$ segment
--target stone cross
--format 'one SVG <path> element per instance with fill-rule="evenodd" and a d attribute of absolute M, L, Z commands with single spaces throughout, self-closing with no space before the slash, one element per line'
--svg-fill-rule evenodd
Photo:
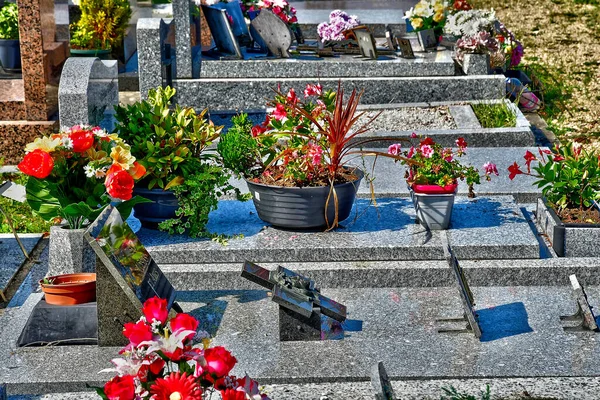
<path fill-rule="evenodd" d="M 564 331 L 599 331 L 595 316 L 590 305 L 585 291 L 582 285 L 579 283 L 575 274 L 569 276 L 570 281 L 573 289 L 573 293 L 577 302 L 577 312 L 573 315 L 560 317 L 561 321 L 575 321 L 580 323 L 576 326 L 563 326 Z"/>
<path fill-rule="evenodd" d="M 272 300 L 279 304 L 280 332 L 280 340 L 284 341 L 299 340 L 322 340 L 327 338 L 327 333 L 323 327 L 332 327 L 339 330 L 343 329 L 340 324 L 346 320 L 346 307 L 322 295 L 312 280 L 280 266 L 275 271 L 270 271 L 246 260 L 243 266 L 242 273 L 243 277 L 272 291 Z"/>

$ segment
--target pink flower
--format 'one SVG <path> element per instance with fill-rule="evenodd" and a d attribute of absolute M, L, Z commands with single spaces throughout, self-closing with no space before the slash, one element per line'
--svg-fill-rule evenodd
<path fill-rule="evenodd" d="M 411 134 L 411 138 L 417 138 L 417 136 L 416 132 L 414 132 Z"/>
<path fill-rule="evenodd" d="M 452 149 L 448 148 L 444 148 L 443 151 L 443 156 L 444 160 L 448 162 L 452 162 L 453 158 Z"/>
<path fill-rule="evenodd" d="M 320 165 L 322 159 L 322 155 L 323 151 L 321 147 L 317 145 L 310 145 L 310 149 L 308 153 L 308 155 L 311 159 L 313 166 L 317 166 Z"/>
<path fill-rule="evenodd" d="M 272 113 L 273 117 L 277 120 L 281 120 L 287 117 L 287 112 L 284 105 L 282 104 L 277 104 L 275 111 Z"/>
<path fill-rule="evenodd" d="M 433 148 L 429 145 L 422 145 L 420 149 L 420 150 L 424 157 L 429 158 L 430 158 L 433 156 L 434 152 Z"/>
<path fill-rule="evenodd" d="M 412 158 L 414 156 L 415 152 L 415 147 L 413 146 L 412 145 L 407 154 L 407 158 Z"/>
<path fill-rule="evenodd" d="M 304 91 L 304 97 L 306 98 L 310 96 L 320 96 L 322 93 L 322 85 L 318 84 L 307 84 L 307 85 Z"/>
<path fill-rule="evenodd" d="M 490 175 L 495 174 L 497 177 L 499 174 L 497 167 L 494 163 L 488 162 L 486 162 L 483 166 L 486 175 Z"/>
<path fill-rule="evenodd" d="M 388 147 L 388 154 L 394 155 L 398 155 L 401 149 L 401 144 L 397 143 L 395 144 L 393 144 Z"/>
<path fill-rule="evenodd" d="M 293 104 L 297 103 L 298 100 L 295 92 L 293 88 L 291 89 L 290 89 L 286 97 L 286 101 L 289 103 Z"/>

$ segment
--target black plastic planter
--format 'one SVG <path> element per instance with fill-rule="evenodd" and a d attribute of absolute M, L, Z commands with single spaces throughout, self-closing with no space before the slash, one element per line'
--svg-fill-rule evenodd
<path fill-rule="evenodd" d="M 133 196 L 138 195 L 150 200 L 154 203 L 141 203 L 134 206 L 134 216 L 139 219 L 143 227 L 151 229 L 157 229 L 160 222 L 176 217 L 175 211 L 180 207 L 177 199 L 173 192 L 168 190 L 164 191 L 161 189 L 154 189 L 150 190 L 145 188 L 134 187 Z"/>
<path fill-rule="evenodd" d="M 21 70 L 21 63 L 20 44 L 18 39 L 14 40 L 8 39 L 0 39 L 0 63 L 5 70 L 10 71 L 17 71 Z"/>
<path fill-rule="evenodd" d="M 335 206 L 332 194 L 327 205 L 327 221 L 325 217 L 326 202 L 331 190 L 331 186 L 317 187 L 287 187 L 271 186 L 246 180 L 259 216 L 262 220 L 275 226 L 288 229 L 304 229 L 325 228 L 335 220 Z M 356 194 L 364 174 L 357 168 L 354 173 L 359 177 L 356 181 L 333 185 L 338 198 L 338 218 L 339 222 L 348 218 L 351 212 Z"/>
<path fill-rule="evenodd" d="M 552 244 L 552 247 L 559 257 L 600 257 L 600 224 L 589 224 L 563 223 L 558 216 L 552 207 L 548 206 L 546 199 L 538 199 L 537 210 L 536 214 L 538 222 L 541 228 L 548 236 Z"/>

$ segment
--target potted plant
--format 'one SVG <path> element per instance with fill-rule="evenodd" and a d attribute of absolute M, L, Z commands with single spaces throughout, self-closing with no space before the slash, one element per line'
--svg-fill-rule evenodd
<path fill-rule="evenodd" d="M 329 22 L 322 22 L 317 27 L 317 32 L 322 42 L 333 41 L 341 41 L 347 39 L 343 32 L 355 28 L 361 24 L 356 15 L 350 15 L 343 11 L 339 10 L 333 10 L 329 16 Z"/>
<path fill-rule="evenodd" d="M 344 101 L 344 93 L 339 83 L 337 92 L 330 90 L 326 91 L 318 84 L 309 84 L 304 91 L 304 101 L 291 89 L 285 94 L 279 91 L 269 104 L 273 109 L 262 124 L 253 126 L 244 114 L 233 118 L 233 127 L 222 138 L 217 147 L 226 167 L 246 180 L 259 216 L 263 220 L 275 226 L 291 229 L 324 228 L 333 229 L 350 215 L 356 193 L 364 174 L 359 168 L 347 165 L 347 157 L 368 153 L 354 148 L 374 139 L 357 140 L 358 136 L 367 131 L 372 118 L 362 125 L 356 124 L 363 113 L 356 113 L 361 94 L 354 90 Z M 388 155 L 384 153 L 369 152 L 375 155 Z"/>
<path fill-rule="evenodd" d="M 437 46 L 439 38 L 442 34 L 443 28 L 446 20 L 447 6 L 445 0 L 420 0 L 416 5 L 406 12 L 404 19 L 410 22 L 413 29 L 416 33 L 423 51 Z"/>
<path fill-rule="evenodd" d="M 137 400 L 164 399 L 195 400 L 206 400 L 219 398 L 223 400 L 269 400 L 268 396 L 260 392 L 258 383 L 247 376 L 241 379 L 229 374 L 237 362 L 236 358 L 222 346 L 210 347 L 210 338 L 207 332 L 198 330 L 199 320 L 188 314 L 180 313 L 170 319 L 166 300 L 154 297 L 145 301 L 142 308 L 143 316 L 136 322 L 125 322 L 123 333 L 130 343 L 119 352 L 120 358 L 111 360 L 115 367 L 100 372 L 113 372 L 117 374 L 101 388 L 94 388 L 103 399 Z"/>
<path fill-rule="evenodd" d="M 474 197 L 473 185 L 480 183 L 480 176 L 478 170 L 472 166 L 465 166 L 457 159 L 465 155 L 467 144 L 463 137 L 456 140 L 457 150 L 445 148 L 437 143 L 432 139 L 427 137 L 406 150 L 402 150 L 400 144 L 394 144 L 388 147 L 388 153 L 395 155 L 402 155 L 413 163 L 408 165 L 406 160 L 400 160 L 401 163 L 408 166 L 405 176 L 416 211 L 418 222 L 432 230 L 440 230 L 447 229 L 450 223 L 453 206 L 459 180 L 466 181 L 469 189 L 469 197 Z M 484 166 L 486 180 L 490 180 L 492 174 L 499 175 L 495 164 L 488 162 Z M 417 138 L 417 134 L 413 133 L 412 138 Z"/>
<path fill-rule="evenodd" d="M 205 228 L 208 221 L 208 213 L 217 208 L 219 197 L 224 194 L 236 190 L 228 183 L 229 176 L 218 163 L 218 154 L 208 147 L 219 138 L 222 127 L 216 127 L 205 118 L 206 110 L 198 115 L 193 108 L 182 108 L 178 105 L 171 109 L 171 100 L 175 94 L 175 89 L 167 87 L 149 91 L 148 99 L 125 107 L 121 106 L 116 108 L 116 131 L 119 136 L 131 144 L 131 152 L 146 169 L 146 173 L 141 181 L 136 186 L 133 192 L 153 201 L 153 203 L 135 205 L 135 215 L 141 222 L 143 226 L 154 229 L 159 228 L 172 233 L 187 233 L 193 237 L 208 235 Z"/>
<path fill-rule="evenodd" d="M 98 57 L 102 59 L 108 58 L 111 51 L 114 47 L 121 45 L 125 33 L 132 13 L 128 0 L 81 0 L 80 4 L 81 12 L 81 17 L 77 22 L 71 25 L 71 55 L 83 57 Z"/>
<path fill-rule="evenodd" d="M 17 71 L 21 69 L 21 61 L 19 37 L 18 14 L 18 8 L 16 3 L 5 3 L 3 7 L 0 10 L 0 63 L 5 70 L 10 71 Z"/>
<path fill-rule="evenodd" d="M 83 234 L 85 225 L 94 221 L 111 201 L 120 201 L 116 206 L 126 219 L 131 212 L 133 205 L 147 200 L 132 196 L 134 181 L 144 174 L 144 169 L 129 152 L 129 146 L 115 135 L 110 135 L 100 128 L 75 126 L 68 130 L 36 139 L 25 147 L 26 155 L 18 165 L 19 170 L 29 176 L 26 187 L 26 199 L 32 210 L 46 221 L 65 222 L 61 225 L 51 227 L 49 268 L 50 272 L 79 272 L 93 269 L 83 261 L 95 261 L 93 253 L 84 242 Z"/>
<path fill-rule="evenodd" d="M 464 36 L 457 41 L 455 48 L 457 61 L 462 66 L 463 70 L 466 75 L 486 75 L 490 73 L 492 69 L 491 62 L 491 56 L 499 53 L 504 61 L 503 53 L 499 52 L 500 47 L 498 40 L 486 31 L 482 31 L 472 36 Z"/>
<path fill-rule="evenodd" d="M 48 277 L 38 281 L 45 296 L 45 301 L 49 304 L 53 305 L 66 306 L 88 303 L 96 300 L 96 273 L 74 273 Z"/>
<path fill-rule="evenodd" d="M 525 155 L 526 172 L 521 169 L 517 162 L 509 167 L 510 180 L 521 174 L 539 178 L 535 183 L 542 190 L 543 198 L 538 200 L 536 216 L 542 230 L 548 236 L 553 248 L 559 256 L 574 257 L 595 257 L 600 256 L 598 244 L 600 237 L 600 215 L 597 201 L 600 197 L 600 172 L 599 159 L 593 151 L 584 149 L 580 143 L 572 142 L 564 145 L 557 145 L 554 153 L 548 149 L 539 149 L 539 157 L 528 150 Z"/>

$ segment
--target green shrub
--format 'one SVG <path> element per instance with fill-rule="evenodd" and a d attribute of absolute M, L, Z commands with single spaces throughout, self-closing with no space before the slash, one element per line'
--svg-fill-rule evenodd
<path fill-rule="evenodd" d="M 250 177 L 261 172 L 261 168 L 256 162 L 262 158 L 258 148 L 258 143 L 251 134 L 253 124 L 246 113 L 232 117 L 232 127 L 221 138 L 217 148 L 223 160 L 223 165 L 234 173 L 237 177 Z"/>
<path fill-rule="evenodd" d="M 81 0 L 80 6 L 81 10 L 81 19 L 71 26 L 71 46 L 76 49 L 110 49 L 120 44 L 126 31 L 132 12 L 128 0 Z"/>
<path fill-rule="evenodd" d="M 18 9 L 17 4 L 13 3 L 6 3 L 0 10 L 0 39 L 13 39 L 11 40 L 19 39 L 18 14 Z"/>

